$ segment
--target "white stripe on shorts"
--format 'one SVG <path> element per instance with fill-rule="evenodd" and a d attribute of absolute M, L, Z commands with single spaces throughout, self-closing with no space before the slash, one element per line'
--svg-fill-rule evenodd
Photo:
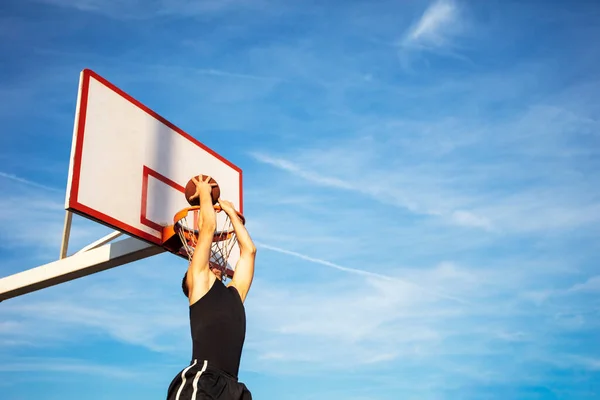
<path fill-rule="evenodd" d="M 202 369 L 199 371 L 197 373 L 193 382 L 193 393 L 192 400 L 196 400 L 197 390 L 197 383 L 200 377 L 207 367 L 207 360 L 204 360 L 204 363 Z"/>
<path fill-rule="evenodd" d="M 179 388 L 176 396 L 176 400 L 179 400 L 181 393 L 186 382 L 185 374 L 186 374 L 189 369 L 196 365 L 197 361 L 198 360 L 194 360 L 193 364 L 192 364 L 182 371 L 182 375 L 181 373 L 182 378 L 182 382 Z"/>

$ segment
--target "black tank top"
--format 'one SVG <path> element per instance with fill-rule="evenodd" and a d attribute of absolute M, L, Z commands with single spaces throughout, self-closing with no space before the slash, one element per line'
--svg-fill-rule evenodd
<path fill-rule="evenodd" d="M 239 294 L 233 286 L 226 287 L 218 278 L 207 293 L 190 307 L 190 323 L 193 346 L 192 359 L 208 360 L 209 364 L 237 378 L 242 350 L 245 338 L 246 326 L 245 310 Z"/>

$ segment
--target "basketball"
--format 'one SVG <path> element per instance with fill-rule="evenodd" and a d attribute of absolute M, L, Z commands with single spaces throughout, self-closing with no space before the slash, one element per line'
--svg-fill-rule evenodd
<path fill-rule="evenodd" d="M 196 185 L 192 179 L 190 179 L 187 184 L 185 188 L 185 195 L 186 199 L 191 206 L 197 206 L 200 204 L 199 197 L 190 200 L 190 197 L 194 195 L 196 191 Z M 220 196 L 220 189 L 218 184 L 212 188 L 212 201 L 213 205 L 216 204 Z M 195 177 L 197 180 L 201 180 L 205 179 L 205 175 L 199 175 Z M 216 181 L 211 177 L 209 181 L 211 184 L 216 183 Z"/>

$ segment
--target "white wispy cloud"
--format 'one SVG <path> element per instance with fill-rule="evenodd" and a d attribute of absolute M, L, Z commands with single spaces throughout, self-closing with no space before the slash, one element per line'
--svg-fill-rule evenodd
<path fill-rule="evenodd" d="M 462 303 L 468 303 L 465 300 L 458 297 L 449 295 L 445 293 L 428 288 L 411 281 L 397 277 L 353 268 L 346 267 L 333 263 L 329 261 L 313 257 L 303 254 L 262 243 L 257 242 L 257 246 L 262 248 L 298 258 L 309 262 L 321 265 L 348 273 L 362 276 L 369 278 L 391 282 L 402 286 L 406 285 L 415 287 L 419 290 L 434 296 L 455 301 Z"/>
<path fill-rule="evenodd" d="M 578 283 L 569 288 L 568 292 L 590 293 L 600 292 L 600 276 L 593 276 L 582 283 Z"/>
<path fill-rule="evenodd" d="M 422 297 L 417 289 L 385 285 L 381 281 L 350 280 L 346 287 L 332 286 L 321 283 L 311 283 L 309 292 L 306 285 L 275 288 L 258 284 L 254 291 L 255 298 L 249 306 L 249 313 L 254 317 L 250 324 L 255 333 L 248 341 L 248 347 L 259 361 L 256 367 L 261 369 L 267 366 L 260 361 L 266 358 L 275 368 L 289 368 L 292 363 L 299 362 L 320 365 L 319 369 L 342 368 L 350 364 L 357 365 L 394 358 L 409 351 L 415 343 L 429 343 L 438 341 L 444 334 L 424 321 L 436 317 L 429 315 L 423 306 L 428 303 L 429 297 Z M 412 320 L 417 314 L 421 315 L 401 329 L 402 321 Z M 443 313 L 441 308 L 435 313 L 439 319 Z"/>
<path fill-rule="evenodd" d="M 466 120 L 457 116 L 450 121 L 433 117 L 426 121 L 382 118 L 378 121 L 356 119 L 355 135 L 329 142 L 319 146 L 311 145 L 277 154 L 265 151 L 254 151 L 249 153 L 255 160 L 322 187 L 358 193 L 364 198 L 385 205 L 390 205 L 459 226 L 476 228 L 493 233 L 557 231 L 593 225 L 600 219 L 599 204 L 592 189 L 594 178 L 578 171 L 596 154 L 593 146 L 588 146 L 589 134 L 585 133 L 598 128 L 598 122 L 589 117 L 593 110 L 574 108 L 570 100 L 558 96 L 541 104 L 534 103 L 517 113 L 492 125 L 485 121 Z M 503 153 L 503 157 L 493 156 L 494 151 Z M 522 161 L 530 167 L 521 168 Z M 493 180 L 494 190 L 489 189 Z"/>
<path fill-rule="evenodd" d="M 453 0 L 436 0 L 427 8 L 422 16 L 416 24 L 409 29 L 404 38 L 402 44 L 405 46 L 428 47 L 443 47 L 449 44 L 449 37 L 460 27 L 459 8 Z"/>
<path fill-rule="evenodd" d="M 596 275 L 587 277 L 584 281 L 577 281 L 569 286 L 542 290 L 529 290 L 522 293 L 522 297 L 538 305 L 546 303 L 556 299 L 566 299 L 581 296 L 594 296 L 600 292 L 600 276 Z"/>
<path fill-rule="evenodd" d="M 357 185 L 335 178 L 326 176 L 316 172 L 306 170 L 300 166 L 295 164 L 291 161 L 276 157 L 272 157 L 268 155 L 254 152 L 250 155 L 256 159 L 256 160 L 273 166 L 291 173 L 300 177 L 321 185 L 342 189 L 353 190 L 358 190 Z"/>
<path fill-rule="evenodd" d="M 476 215 L 470 211 L 456 210 L 451 215 L 452 220 L 458 225 L 463 226 L 467 226 L 483 228 L 487 230 L 492 230 L 492 223 L 487 218 Z"/>
<path fill-rule="evenodd" d="M 258 7 L 264 5 L 263 1 L 235 0 L 206 0 L 195 2 L 176 0 L 164 0 L 154 1 L 149 4 L 142 0 L 109 1 L 97 0 L 74 1 L 72 0 L 29 0 L 33 2 L 39 2 L 61 7 L 72 8 L 80 11 L 97 13 L 117 19 L 142 19 L 170 15 L 189 16 L 221 12 L 236 7 Z"/>
<path fill-rule="evenodd" d="M 156 73 L 161 75 L 165 74 L 169 76 L 179 76 L 186 75 L 190 76 L 197 75 L 204 75 L 216 77 L 229 78 L 236 80 L 245 80 L 271 82 L 280 82 L 285 81 L 285 78 L 267 75 L 247 73 L 231 70 L 215 68 L 204 68 L 196 66 L 187 66 L 179 64 L 172 64 L 155 62 L 153 63 L 145 63 L 137 61 L 124 62 L 127 65 L 138 68 L 145 71 L 149 74 Z M 92 55 L 77 53 L 70 53 L 53 51 L 50 53 L 65 56 L 69 56 L 73 58 L 77 58 L 83 56 L 92 57 Z M 112 58 L 93 55 L 94 59 L 105 62 L 111 62 Z M 49 50 L 42 50 L 47 53 Z"/>
<path fill-rule="evenodd" d="M 397 360 L 422 366 L 433 363 L 460 380 L 507 381 L 502 369 L 495 371 L 479 357 L 514 354 L 510 346 L 528 346 L 532 356 L 523 364 L 534 366 L 541 362 L 536 357 L 543 354 L 546 340 L 559 340 L 562 333 L 582 328 L 590 318 L 582 316 L 545 321 L 546 316 L 555 312 L 554 306 L 544 302 L 534 304 L 520 294 L 530 290 L 552 287 L 557 280 L 565 279 L 563 289 L 570 290 L 567 282 L 583 275 L 570 267 L 548 257 L 530 259 L 512 253 L 503 255 L 494 261 L 480 259 L 478 244 L 468 251 L 476 260 L 471 267 L 444 260 L 432 266 L 406 268 L 400 264 L 410 251 L 402 236 L 378 234 L 378 248 L 365 238 L 374 232 L 364 223 L 372 218 L 377 226 L 377 213 L 363 213 L 343 202 L 351 185 L 334 183 L 331 189 L 344 191 L 340 196 L 332 196 L 313 185 L 330 180 L 311 180 L 310 174 L 296 174 L 303 168 L 329 172 L 335 177 L 358 176 L 357 169 L 363 172 L 360 180 L 342 179 L 344 183 L 371 182 L 370 174 L 354 156 L 359 152 L 368 153 L 367 147 L 350 148 L 341 169 L 335 169 L 337 151 L 344 155 L 343 146 L 333 146 L 337 150 L 328 152 L 328 162 L 321 162 L 324 153 L 300 148 L 294 159 L 266 156 L 266 164 L 307 180 L 306 192 L 297 180 L 270 178 L 269 197 L 275 196 L 277 189 L 289 196 L 297 194 L 317 197 L 324 212 L 312 211 L 302 219 L 315 220 L 313 225 L 296 223 L 292 212 L 302 213 L 305 209 L 288 203 L 285 208 L 268 210 L 284 221 L 281 225 L 260 223 L 261 232 L 271 232 L 274 243 L 286 242 L 289 248 L 258 240 L 261 264 L 273 264 L 277 277 L 286 276 L 287 269 L 297 269 L 293 277 L 302 276 L 301 281 L 274 288 L 262 278 L 258 280 L 248 307 L 252 331 L 260 333 L 249 338 L 248 346 L 252 367 L 262 372 L 274 367 L 279 372 L 309 373 L 324 369 L 343 370 L 346 365 L 364 366 L 371 362 L 386 365 Z M 323 235 L 330 231 L 345 239 L 348 250 L 340 243 L 330 246 L 305 245 L 302 236 Z M 433 253 L 446 253 L 445 246 L 425 240 L 422 244 Z M 323 275 L 303 262 L 332 269 L 333 275 Z M 452 360 L 459 355 L 471 359 L 468 367 L 458 365 Z M 264 254 L 273 252 L 296 258 L 299 262 L 288 261 Z M 351 251 L 359 247 L 369 248 L 364 257 L 355 256 Z M 523 325 L 519 320 L 545 320 L 538 326 Z M 279 230 L 299 237 L 277 240 Z M 334 262 L 312 254 L 331 254 L 341 262 Z M 394 214 L 387 210 L 381 216 L 381 221 L 391 221 Z M 435 294 L 446 291 L 463 302 Z M 317 275 L 323 279 L 304 281 L 307 275 Z M 367 207 L 381 211 L 376 204 L 359 202 Z M 411 235 L 423 237 L 423 232 L 416 228 Z M 395 260 L 383 266 L 377 264 L 388 258 Z M 576 300 L 570 297 L 567 304 L 576 304 Z M 264 191 L 255 195 L 264 200 Z M 591 368 L 587 365 L 577 364 L 579 368 Z M 455 246 L 450 237 L 448 247 Z M 553 331 L 552 339 L 544 336 Z M 393 181 L 389 173 L 385 178 Z M 348 158 L 359 164 L 358 168 Z M 343 169 L 348 175 L 339 174 Z"/>
<path fill-rule="evenodd" d="M 324 173 L 311 170 L 311 166 L 298 164 L 286 159 L 255 152 L 250 155 L 257 161 L 270 165 L 316 184 L 331 188 L 347 190 L 357 192 L 374 201 L 386 204 L 391 204 L 408 210 L 417 214 L 442 217 L 458 225 L 489 230 L 493 227 L 491 221 L 470 211 L 464 210 L 443 210 L 438 208 L 432 203 L 430 208 L 426 203 L 414 200 L 410 197 L 420 197 L 420 195 L 412 192 L 407 188 L 402 188 L 395 186 L 393 181 L 378 179 L 378 175 L 390 176 L 390 171 L 363 170 L 361 179 L 350 180 L 329 176 Z M 328 170 L 333 173 L 340 172 L 349 175 L 354 173 L 355 168 L 349 170 L 321 168 L 321 170 Z M 339 162 L 345 166 L 352 162 L 352 158 L 339 154 L 344 159 Z M 321 162 L 319 151 L 314 157 Z M 335 167 L 335 159 L 327 164 Z M 356 149 L 348 149 L 348 153 L 354 153 Z M 446 198 L 439 201 L 447 201 L 452 199 Z M 331 153 L 330 157 L 335 156 Z"/>
<path fill-rule="evenodd" d="M 65 191 L 60 189 L 52 187 L 21 177 L 11 174 L 0 171 L 0 177 L 16 182 L 27 185 L 27 186 L 37 188 L 43 189 L 47 191 L 60 193 Z"/>
<path fill-rule="evenodd" d="M 65 376 L 65 374 L 74 375 L 78 375 L 99 376 L 114 379 L 127 380 L 144 377 L 148 375 L 148 369 L 134 368 L 129 368 L 118 366 L 99 364 L 94 363 L 87 360 L 80 360 L 76 359 L 37 357 L 39 358 L 27 357 L 12 360 L 7 358 L 0 366 L 0 372 L 8 372 L 29 373 L 33 374 L 40 373 L 54 373 Z"/>
<path fill-rule="evenodd" d="M 351 365 L 355 368 L 370 363 L 385 363 L 401 358 L 402 364 L 423 365 L 433 363 L 462 379 L 470 379 L 487 375 L 486 380 L 501 381 L 507 378 L 501 374 L 493 372 L 479 356 L 513 353 L 515 344 L 526 343 L 530 348 L 530 357 L 523 362 L 537 364 L 536 357 L 544 353 L 543 347 L 549 338 L 545 335 L 571 329 L 561 321 L 546 321 L 538 326 L 523 325 L 518 320 L 542 317 L 550 310 L 518 301 L 514 296 L 514 287 L 501 284 L 503 277 L 513 272 L 505 269 L 489 271 L 474 268 L 470 270 L 452 263 L 445 263 L 432 268 L 414 270 L 410 276 L 419 285 L 411 285 L 395 280 L 384 280 L 361 274 L 350 273 L 335 280 L 290 283 L 285 286 L 267 283 L 262 279 L 258 280 L 253 290 L 253 296 L 248 305 L 250 335 L 247 346 L 252 362 L 252 368 L 261 371 L 274 368 L 281 373 L 291 368 L 296 373 L 317 373 L 323 370 L 342 370 Z M 423 286 L 453 287 L 457 290 L 466 290 L 477 301 L 466 305 L 420 291 Z M 455 356 L 470 357 L 469 367 L 456 369 Z M 483 369 L 477 374 L 474 362 Z"/>
<path fill-rule="evenodd" d="M 234 72 L 230 71 L 215 69 L 202 69 L 196 68 L 191 71 L 198 74 L 203 74 L 231 78 L 248 79 L 262 81 L 282 81 L 283 79 L 276 77 L 264 76 Z"/>
<path fill-rule="evenodd" d="M 388 276 L 381 274 L 371 272 L 357 269 L 353 268 L 344 267 L 340 265 L 324 260 L 312 257 L 299 253 L 277 247 L 258 242 L 256 244 L 261 248 L 269 250 L 299 258 L 310 262 L 322 265 L 338 270 L 354 274 L 360 275 L 377 279 L 388 280 L 393 279 Z"/>
<path fill-rule="evenodd" d="M 35 257 L 38 262 L 48 262 L 56 260 L 59 256 L 64 224 L 65 211 L 61 196 L 52 195 L 46 196 L 40 196 L 38 192 L 30 188 L 25 190 L 17 188 L 8 190 L 12 195 L 5 197 L 0 197 L 0 223 L 11 227 L 11 229 L 0 232 L 1 248 L 11 249 L 17 251 L 28 249 L 28 257 Z M 111 231 L 109 228 L 74 215 L 71 229 L 69 245 L 69 255 L 88 244 L 98 239 Z M 22 268 L 26 268 L 25 263 Z M 33 267 L 37 265 L 29 265 Z"/>

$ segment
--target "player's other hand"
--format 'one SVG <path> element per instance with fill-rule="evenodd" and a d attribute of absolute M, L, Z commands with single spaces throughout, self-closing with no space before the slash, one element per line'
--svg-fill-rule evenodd
<path fill-rule="evenodd" d="M 234 206 L 231 202 L 219 198 L 218 202 L 224 212 L 225 212 L 229 215 L 236 214 L 236 211 Z"/>

